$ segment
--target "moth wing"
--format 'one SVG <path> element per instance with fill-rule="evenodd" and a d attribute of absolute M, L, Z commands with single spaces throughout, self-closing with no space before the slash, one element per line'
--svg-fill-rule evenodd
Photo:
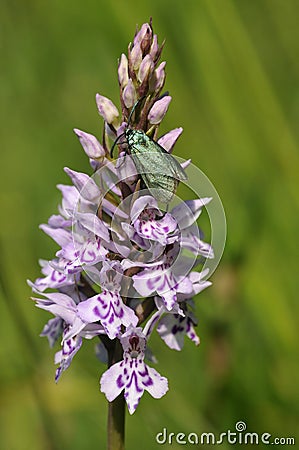
<path fill-rule="evenodd" d="M 152 153 L 138 154 L 138 157 L 131 148 L 131 153 L 133 160 L 138 172 L 149 190 L 156 199 L 164 203 L 169 203 L 171 200 L 175 192 L 178 185 L 178 180 L 172 175 L 165 175 L 168 168 L 168 165 L 161 163 L 160 158 Z M 148 158 L 150 154 L 152 157 Z"/>
<path fill-rule="evenodd" d="M 145 173 L 142 177 L 145 183 L 152 194 L 156 199 L 164 203 L 169 203 L 172 199 L 176 191 L 178 184 L 178 180 L 172 177 L 163 175 L 158 176 L 158 175 L 150 173 Z"/>
<path fill-rule="evenodd" d="M 178 161 L 160 145 L 157 142 L 153 141 L 159 148 L 163 154 L 167 155 L 165 159 L 166 161 L 167 159 L 167 164 L 172 172 L 172 173 L 176 179 L 180 181 L 184 181 L 187 180 L 187 176 L 184 170 Z"/>
<path fill-rule="evenodd" d="M 141 144 L 135 143 L 129 147 L 134 160 L 134 162 L 139 160 L 146 172 L 147 171 L 151 171 L 155 174 L 157 170 L 163 175 L 175 178 L 176 180 L 183 181 L 187 180 L 187 176 L 185 172 L 177 160 L 170 154 L 160 145 L 144 134 L 144 142 Z"/>

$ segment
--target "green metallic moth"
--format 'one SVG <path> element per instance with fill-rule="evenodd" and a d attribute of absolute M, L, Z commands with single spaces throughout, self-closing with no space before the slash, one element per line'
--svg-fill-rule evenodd
<path fill-rule="evenodd" d="M 187 175 L 177 160 L 160 145 L 146 134 L 143 130 L 134 129 L 129 126 L 132 114 L 140 101 L 140 99 L 133 107 L 128 120 L 128 126 L 122 135 L 118 136 L 113 145 L 111 151 L 111 155 L 116 144 L 121 137 L 125 136 L 128 147 L 128 152 L 131 156 L 138 172 L 142 180 L 155 199 L 163 203 L 169 203 L 176 191 L 179 181 L 187 180 Z"/>
<path fill-rule="evenodd" d="M 187 179 L 187 175 L 175 158 L 171 155 L 160 145 L 148 136 L 144 131 L 127 128 L 125 135 L 127 142 L 129 151 L 137 170 L 146 186 L 155 199 L 164 203 L 169 203 L 176 191 L 179 181 L 183 181 Z"/>

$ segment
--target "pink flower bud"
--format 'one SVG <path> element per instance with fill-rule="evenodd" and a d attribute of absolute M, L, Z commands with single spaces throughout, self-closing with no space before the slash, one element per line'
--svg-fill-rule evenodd
<path fill-rule="evenodd" d="M 130 77 L 126 86 L 123 91 L 122 95 L 124 103 L 126 107 L 127 108 L 131 108 L 135 103 L 137 98 L 136 93 L 136 91 L 133 83 Z"/>
<path fill-rule="evenodd" d="M 86 133 L 78 129 L 74 129 L 74 131 L 78 137 L 83 148 L 88 157 L 93 159 L 97 159 L 105 156 L 105 151 L 101 144 L 98 141 L 95 136 L 92 135 L 88 133 Z"/>
<path fill-rule="evenodd" d="M 117 109 L 111 100 L 99 94 L 96 94 L 96 101 L 99 114 L 101 115 L 108 124 L 110 124 L 114 123 L 119 116 L 119 113 Z"/>
<path fill-rule="evenodd" d="M 165 115 L 168 109 L 171 100 L 171 96 L 164 96 L 164 97 L 154 103 L 154 104 L 150 110 L 148 115 L 148 119 L 151 124 L 158 124 L 161 122 Z"/>
<path fill-rule="evenodd" d="M 152 30 L 149 24 L 148 23 L 144 23 L 136 34 L 134 38 L 134 46 L 138 45 L 143 49 L 141 50 L 146 51 L 146 48 L 151 41 L 152 39 Z"/>
<path fill-rule="evenodd" d="M 157 69 L 154 72 L 150 80 L 150 84 L 149 87 L 151 92 L 159 92 L 159 90 L 163 87 L 165 79 L 165 72 L 164 67 L 165 69 L 166 62 L 161 62 Z"/>
<path fill-rule="evenodd" d="M 149 53 L 149 54 L 155 62 L 155 59 L 158 53 L 159 49 L 157 38 L 157 36 L 158 35 L 154 34 L 151 46 Z"/>
<path fill-rule="evenodd" d="M 139 44 L 135 44 L 137 45 L 134 45 L 130 52 L 129 61 L 130 66 L 133 70 L 137 70 L 139 67 L 142 61 L 142 52 L 141 48 Z"/>
<path fill-rule="evenodd" d="M 154 68 L 154 64 L 150 55 L 146 55 L 144 59 L 142 61 L 140 65 L 138 75 L 138 79 L 140 82 L 141 83 L 148 77 L 153 70 Z"/>
<path fill-rule="evenodd" d="M 118 68 L 118 77 L 120 86 L 123 88 L 127 85 L 128 81 L 128 60 L 125 54 L 122 54 L 120 60 Z"/>
<path fill-rule="evenodd" d="M 184 129 L 180 127 L 175 129 L 174 129 L 164 135 L 160 138 L 159 137 L 158 142 L 164 149 L 170 153 L 171 153 L 172 150 L 178 138 L 181 134 L 183 130 Z"/>

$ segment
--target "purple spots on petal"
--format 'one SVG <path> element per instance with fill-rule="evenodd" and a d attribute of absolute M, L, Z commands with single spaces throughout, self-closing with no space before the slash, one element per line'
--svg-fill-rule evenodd
<path fill-rule="evenodd" d="M 174 325 L 171 330 L 172 334 L 175 335 L 178 333 L 182 332 L 184 331 L 184 327 L 176 325 Z"/>
<path fill-rule="evenodd" d="M 56 281 L 56 275 L 55 277 L 56 271 L 53 270 L 51 275 L 51 279 L 52 281 Z"/>
<path fill-rule="evenodd" d="M 93 312 L 96 316 L 101 317 L 101 314 L 98 307 L 96 306 L 95 306 L 92 311 L 93 311 Z"/>
<path fill-rule="evenodd" d="M 162 279 L 163 281 L 161 285 L 159 286 L 160 290 L 164 290 L 165 286 L 167 286 L 168 282 L 166 281 L 168 281 L 166 276 L 165 275 Z"/>
<path fill-rule="evenodd" d="M 81 261 L 84 262 L 92 262 L 96 260 L 96 255 L 94 251 L 89 250 L 82 252 L 82 256 Z"/>
<path fill-rule="evenodd" d="M 109 324 L 112 324 L 114 321 L 114 314 L 111 314 L 109 320 Z"/>
<path fill-rule="evenodd" d="M 125 384 L 124 383 L 122 377 L 122 375 L 119 375 L 116 381 L 116 383 L 118 387 L 119 388 L 123 388 Z"/>
<path fill-rule="evenodd" d="M 132 385 L 134 383 L 136 391 L 142 393 L 143 391 L 143 390 L 138 384 L 138 377 L 135 371 L 133 371 L 131 377 L 130 381 L 127 385 L 127 388 L 130 388 Z"/>
<path fill-rule="evenodd" d="M 147 280 L 147 287 L 151 290 L 155 290 L 155 287 L 157 283 L 158 283 L 161 278 L 161 276 L 160 276 L 150 279 Z"/>
<path fill-rule="evenodd" d="M 153 382 L 152 378 L 148 377 L 146 381 L 143 381 L 144 386 L 148 387 L 149 386 L 153 385 Z"/>

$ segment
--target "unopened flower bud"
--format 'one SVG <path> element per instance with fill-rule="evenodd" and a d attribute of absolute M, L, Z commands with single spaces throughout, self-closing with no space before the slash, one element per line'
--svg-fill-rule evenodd
<path fill-rule="evenodd" d="M 142 51 L 139 44 L 135 44 L 137 45 L 134 45 L 130 52 L 129 57 L 129 62 L 130 68 L 134 71 L 138 69 L 142 61 Z"/>
<path fill-rule="evenodd" d="M 88 157 L 93 159 L 97 159 L 105 156 L 105 150 L 96 138 L 96 137 L 88 133 L 86 133 L 78 129 L 74 129 L 74 131 L 78 137 L 83 148 Z"/>
<path fill-rule="evenodd" d="M 180 127 L 172 130 L 164 135 L 159 139 L 158 140 L 159 145 L 161 145 L 164 149 L 170 153 L 171 153 L 172 150 L 178 138 L 181 134 L 183 130 L 184 129 Z"/>
<path fill-rule="evenodd" d="M 119 113 L 117 109 L 111 100 L 99 94 L 96 94 L 96 101 L 99 114 L 101 115 L 108 124 L 111 124 L 115 122 L 119 116 Z"/>
<path fill-rule="evenodd" d="M 152 30 L 149 24 L 148 23 L 144 23 L 136 34 L 134 38 L 134 45 L 139 45 L 144 55 L 145 52 L 146 53 L 150 46 L 152 39 Z"/>
<path fill-rule="evenodd" d="M 158 43 L 157 36 L 158 35 L 154 34 L 151 46 L 149 53 L 149 54 L 152 58 L 154 62 L 157 56 L 159 51 L 159 47 Z"/>
<path fill-rule="evenodd" d="M 149 77 L 154 68 L 154 64 L 150 55 L 146 55 L 144 59 L 142 61 L 139 68 L 138 76 L 138 80 L 139 80 L 141 84 L 145 79 Z"/>
<path fill-rule="evenodd" d="M 137 98 L 136 93 L 136 91 L 132 80 L 130 79 L 129 79 L 127 84 L 123 91 L 122 95 L 124 103 L 126 107 L 127 108 L 131 108 L 135 103 Z"/>
<path fill-rule="evenodd" d="M 150 110 L 148 115 L 148 119 L 151 124 L 158 124 L 161 122 L 165 115 L 168 109 L 171 100 L 171 96 L 164 96 L 164 97 L 154 103 L 154 104 Z"/>
<path fill-rule="evenodd" d="M 166 76 L 164 68 L 165 68 L 166 62 L 164 61 L 165 62 L 161 62 L 157 69 L 154 72 L 150 80 L 150 82 L 149 87 L 151 92 L 159 92 L 163 86 L 165 81 Z"/>
<path fill-rule="evenodd" d="M 148 52 L 151 46 L 152 36 L 152 31 L 150 27 L 148 27 L 146 31 L 146 33 L 143 38 L 140 44 L 140 45 L 143 55 L 146 55 Z"/>
<path fill-rule="evenodd" d="M 118 68 L 118 78 L 120 86 L 123 88 L 127 85 L 128 81 L 128 60 L 125 54 L 122 54 L 120 60 Z"/>

